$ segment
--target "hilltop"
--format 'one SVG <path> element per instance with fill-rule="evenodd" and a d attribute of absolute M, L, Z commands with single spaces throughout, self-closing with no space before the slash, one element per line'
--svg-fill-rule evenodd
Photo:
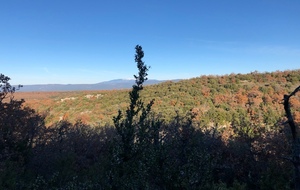
<path fill-rule="evenodd" d="M 221 126 L 232 122 L 232 121 L 250 114 L 250 109 L 252 109 L 251 114 L 258 118 L 256 122 L 260 122 L 267 126 L 278 120 L 284 116 L 281 102 L 284 94 L 289 92 L 299 84 L 300 78 L 300 70 L 292 70 L 288 71 L 280 71 L 262 73 L 254 72 L 247 74 L 234 74 L 219 76 L 210 75 L 174 82 L 168 81 L 146 86 L 142 93 L 142 97 L 146 102 L 154 98 L 155 102 L 153 107 L 153 111 L 160 114 L 165 121 L 169 121 L 174 115 L 179 114 L 183 115 L 190 114 L 195 114 L 195 120 L 203 125 L 212 125 L 212 123 L 217 123 Z M 42 113 L 47 112 L 46 122 L 49 126 L 63 118 L 68 120 L 73 123 L 80 118 L 85 124 L 98 125 L 112 124 L 112 117 L 116 115 L 119 109 L 125 109 L 128 104 L 128 89 L 121 90 L 79 91 L 61 92 L 17 92 L 15 96 L 25 98 L 26 104 Z M 299 99 L 295 98 L 294 102 L 294 107 L 298 109 L 300 104 Z M 121 81 L 111 81 L 112 85 Z M 295 118 L 299 121 L 299 115 Z"/>

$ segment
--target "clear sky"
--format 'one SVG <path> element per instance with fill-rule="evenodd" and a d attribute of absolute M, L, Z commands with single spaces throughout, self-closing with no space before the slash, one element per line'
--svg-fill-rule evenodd
<path fill-rule="evenodd" d="M 12 84 L 65 84 L 96 83 L 109 80 L 133 78 L 133 74 L 138 72 L 134 61 L 135 45 L 141 45 L 145 53 L 144 62 L 152 68 L 148 71 L 150 79 L 179 79 L 196 77 L 209 74 L 218 75 L 234 73 L 248 73 L 256 70 L 260 72 L 283 70 L 300 69 L 300 0 L 125 0 L 0 0 L 0 72 L 10 77 Z"/>

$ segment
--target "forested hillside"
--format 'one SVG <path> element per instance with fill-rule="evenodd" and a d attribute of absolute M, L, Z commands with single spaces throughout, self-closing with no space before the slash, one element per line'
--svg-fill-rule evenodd
<path fill-rule="evenodd" d="M 138 70 L 132 90 L 112 91 L 30 93 L 15 93 L 16 89 L 9 84 L 10 77 L 0 74 L 0 189 L 168 189 L 288 189 L 299 189 L 299 146 L 298 128 L 293 128 L 290 123 L 300 125 L 300 103 L 299 92 L 300 70 L 266 73 L 233 74 L 224 76 L 205 76 L 177 82 L 168 82 L 151 86 L 142 86 L 147 79 L 148 68 L 142 60 L 144 53 L 141 46 L 136 46 L 135 60 Z M 287 120 L 285 114 L 288 109 L 294 115 Z"/>
<path fill-rule="evenodd" d="M 170 121 L 178 112 L 181 115 L 192 114 L 195 116 L 194 121 L 199 123 L 199 126 L 228 125 L 239 118 L 250 117 L 258 123 L 265 126 L 273 125 L 277 121 L 282 120 L 284 116 L 282 102 L 283 94 L 291 91 L 299 85 L 300 77 L 300 70 L 294 70 L 292 71 L 280 71 L 269 73 L 262 73 L 254 72 L 247 74 L 234 74 L 222 76 L 205 76 L 177 82 L 166 82 L 158 85 L 146 86 L 142 94 L 143 99 L 147 102 L 154 98 L 153 112 L 160 114 L 166 121 Z M 42 113 L 47 111 L 46 124 L 50 125 L 64 118 L 73 123 L 79 120 L 86 124 L 96 126 L 101 125 L 112 124 L 112 116 L 117 114 L 118 109 L 124 109 L 129 105 L 128 94 L 129 90 L 113 90 L 111 91 L 89 91 L 46 93 L 42 92 L 20 93 L 16 93 L 16 98 L 25 98 L 27 105 Z M 299 111 L 300 105 L 299 99 L 293 98 L 293 107 Z M 299 112 L 295 112 L 295 117 L 296 121 L 300 121 L 300 116 Z"/>

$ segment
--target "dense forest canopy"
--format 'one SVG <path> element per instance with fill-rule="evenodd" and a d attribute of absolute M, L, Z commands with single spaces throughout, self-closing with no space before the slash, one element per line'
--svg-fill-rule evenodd
<path fill-rule="evenodd" d="M 167 82 L 157 85 L 143 86 L 148 74 L 148 68 L 142 60 L 144 53 L 141 46 L 136 46 L 135 60 L 139 73 L 134 75 L 136 83 L 131 90 L 94 91 L 86 92 L 16 93 L 14 88 L 9 84 L 10 77 L 0 76 L 0 189 L 284 189 L 299 188 L 293 177 L 293 164 L 299 168 L 298 156 L 291 157 L 297 148 L 298 136 L 292 135 L 286 117 L 285 108 L 290 108 L 295 125 L 300 126 L 300 97 L 294 89 L 299 86 L 300 70 L 282 71 L 267 73 L 232 74 L 221 76 L 203 76 L 177 82 Z M 294 92 L 289 96 L 285 95 Z M 294 173 L 300 170 L 295 169 Z"/>
<path fill-rule="evenodd" d="M 283 94 L 291 91 L 299 84 L 300 78 L 300 70 L 292 70 L 288 71 L 281 71 L 262 73 L 254 72 L 247 74 L 233 74 L 221 76 L 203 76 L 177 82 L 166 82 L 161 84 L 146 86 L 142 93 L 143 98 L 147 101 L 154 99 L 153 111 L 161 114 L 168 122 L 178 111 L 182 116 L 190 112 L 196 115 L 195 121 L 201 122 L 202 125 L 213 124 L 225 125 L 232 122 L 233 117 L 243 114 L 250 110 L 249 105 L 253 107 L 252 114 L 256 114 L 261 124 L 268 125 L 272 125 L 276 121 L 283 119 L 284 115 L 282 104 Z M 50 125 L 65 117 L 73 124 L 79 119 L 84 123 L 95 126 L 99 125 L 112 124 L 112 116 L 117 114 L 118 109 L 125 109 L 128 104 L 128 90 L 113 90 L 109 91 L 90 91 L 51 93 L 38 92 L 26 93 L 16 93 L 16 98 L 25 98 L 27 105 L 42 113 L 47 111 L 46 124 Z M 299 111 L 300 105 L 299 98 L 295 97 L 292 101 L 293 108 Z M 295 112 L 295 121 L 300 122 L 300 116 L 299 112 Z"/>

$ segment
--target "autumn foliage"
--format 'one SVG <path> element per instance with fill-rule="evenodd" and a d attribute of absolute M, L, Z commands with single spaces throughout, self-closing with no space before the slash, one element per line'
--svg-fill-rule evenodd
<path fill-rule="evenodd" d="M 291 154 L 291 134 L 282 103 L 284 94 L 288 94 L 300 84 L 300 70 L 265 73 L 233 74 L 221 76 L 205 76 L 177 82 L 169 81 L 158 85 L 144 86 L 144 82 L 147 78 L 149 68 L 143 62 L 144 53 L 141 46 L 137 46 L 135 59 L 139 73 L 135 76 L 136 82 L 131 90 L 124 90 L 79 92 L 21 93 L 9 84 L 9 77 L 0 75 L 0 189 L 289 189 L 293 188 L 293 167 L 288 158 Z M 299 94 L 290 98 L 291 109 L 297 126 L 300 122 L 300 103 Z"/>

